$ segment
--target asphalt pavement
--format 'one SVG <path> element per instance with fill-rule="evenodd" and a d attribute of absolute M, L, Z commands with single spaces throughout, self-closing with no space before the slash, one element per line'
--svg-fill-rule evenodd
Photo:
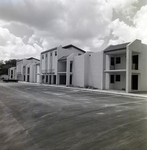
<path fill-rule="evenodd" d="M 70 88 L 49 86 L 37 84 L 21 83 L 0 83 L 0 150 L 147 150 L 147 98 L 139 98 L 108 94 L 91 91 L 87 91 L 83 89 L 76 89 Z"/>

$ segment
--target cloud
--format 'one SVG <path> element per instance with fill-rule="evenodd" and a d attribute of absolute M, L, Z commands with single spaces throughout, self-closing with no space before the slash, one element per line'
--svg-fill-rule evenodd
<path fill-rule="evenodd" d="M 122 21 L 121 21 L 118 19 L 117 19 L 112 22 L 111 23 L 108 27 L 112 32 L 112 33 L 114 39 L 110 39 L 109 45 L 112 44 L 120 44 L 120 43 L 132 41 L 136 39 L 137 37 L 137 31 L 138 31 L 135 27 L 127 25 L 127 24 Z"/>
<path fill-rule="evenodd" d="M 40 51 L 52 48 L 53 47 L 61 45 L 73 44 L 79 47 L 87 50 L 96 51 L 104 49 L 109 44 L 116 44 L 128 41 L 134 40 L 135 38 L 139 38 L 147 43 L 146 37 L 147 33 L 144 23 L 146 19 L 146 6 L 142 7 L 139 0 L 73 0 L 74 1 L 65 0 L 4 0 L 6 1 L 0 0 L 0 27 L 1 25 L 0 33 L 1 58 L 3 58 L 2 55 L 6 58 L 16 57 L 17 58 L 27 57 L 31 55 L 36 56 L 40 54 Z"/>
<path fill-rule="evenodd" d="M 135 4 L 136 4 L 140 1 L 138 0 L 116 0 L 118 1 L 114 0 L 110 0 L 109 2 L 108 0 L 109 5 L 117 12 L 119 12 L 123 14 L 124 15 L 131 15 L 135 12 L 134 11 L 136 8 Z"/>
<path fill-rule="evenodd" d="M 0 53 L 1 51 L 0 55 L 0 59 L 5 59 L 3 60 L 15 58 L 17 59 L 18 58 L 23 58 L 24 56 L 26 57 L 37 56 L 35 57 L 39 58 L 39 55 L 42 50 L 42 48 L 38 45 L 35 43 L 32 45 L 24 44 L 21 38 L 17 37 L 9 32 L 9 30 L 5 28 L 0 27 Z"/>

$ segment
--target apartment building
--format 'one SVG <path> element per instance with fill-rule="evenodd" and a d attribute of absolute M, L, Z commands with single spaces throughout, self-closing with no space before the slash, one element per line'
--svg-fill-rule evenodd
<path fill-rule="evenodd" d="M 135 41 L 118 45 L 112 46 L 114 45 L 111 45 L 104 50 L 103 71 L 104 69 L 103 76 L 104 76 L 103 83 L 103 89 L 108 89 L 123 90 L 127 92 L 143 91 L 147 91 L 147 82 L 146 78 L 147 74 L 147 45 L 143 44 L 140 40 L 135 40 Z"/>
<path fill-rule="evenodd" d="M 16 71 L 16 67 L 12 67 L 8 69 L 8 79 L 17 79 Z"/>
<path fill-rule="evenodd" d="M 56 47 L 48 50 L 41 53 L 40 64 L 41 76 L 41 80 L 40 78 L 41 83 L 54 84 L 59 84 L 68 85 L 70 81 L 71 85 L 72 83 L 72 70 L 73 56 L 77 55 L 81 55 L 85 53 L 85 51 L 73 45 L 69 45 L 62 47 L 63 46 Z"/>
<path fill-rule="evenodd" d="M 74 56 L 73 61 L 73 80 L 72 84 L 73 86 L 97 88 L 103 90 L 103 89 L 110 90 L 122 90 L 127 92 L 147 91 L 147 82 L 146 78 L 147 74 L 147 45 L 143 44 L 140 40 L 134 40 L 136 41 L 115 45 L 111 45 L 109 46 L 104 50 L 100 52 L 94 52 L 96 53 L 88 52 L 79 56 Z"/>
<path fill-rule="evenodd" d="M 32 57 L 25 59 L 17 60 L 16 65 L 16 70 L 17 78 L 19 81 L 34 82 L 35 82 L 34 73 L 35 68 L 35 64 L 39 63 L 40 61 L 38 59 Z"/>

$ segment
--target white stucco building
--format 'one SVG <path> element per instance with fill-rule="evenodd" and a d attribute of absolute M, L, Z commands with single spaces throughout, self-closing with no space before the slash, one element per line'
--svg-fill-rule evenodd
<path fill-rule="evenodd" d="M 8 79 L 17 79 L 16 68 L 17 67 L 12 67 L 8 69 Z"/>
<path fill-rule="evenodd" d="M 52 49 L 50 49 L 41 53 L 40 63 L 41 77 L 40 79 L 41 83 L 54 84 L 61 84 L 68 85 L 70 82 L 72 85 L 72 70 L 73 56 L 77 55 L 81 55 L 85 53 L 83 50 L 73 45 L 69 45 L 62 47 L 63 46 L 56 47 Z"/>
<path fill-rule="evenodd" d="M 73 79 L 72 84 L 73 86 L 97 88 L 103 90 L 103 89 L 110 90 L 122 90 L 128 92 L 147 91 L 147 82 L 146 78 L 147 74 L 147 45 L 143 44 L 140 40 L 134 40 L 136 41 L 115 45 L 111 45 L 107 47 L 104 51 L 92 53 L 93 52 L 88 52 L 82 55 L 73 57 L 73 74 L 72 72 Z"/>
<path fill-rule="evenodd" d="M 147 45 L 143 44 L 140 40 L 134 40 L 136 41 L 115 45 L 111 45 L 102 51 L 98 52 L 86 52 L 79 48 L 73 45 L 68 45 L 63 47 L 61 46 L 50 49 L 45 51 L 41 53 L 41 59 L 40 61 L 34 58 L 24 59 L 17 61 L 16 71 L 18 79 L 23 81 L 32 82 L 51 84 L 57 84 L 71 85 L 81 87 L 90 87 L 99 89 L 104 90 L 102 89 L 109 90 L 122 90 L 128 92 L 147 91 L 147 82 L 146 78 L 147 74 Z"/>
<path fill-rule="evenodd" d="M 104 50 L 104 62 L 103 66 L 104 72 L 104 80 L 103 89 L 109 89 L 124 90 L 127 92 L 143 91 L 147 91 L 147 82 L 146 78 L 147 74 L 147 45 L 143 44 L 140 40 L 135 40 L 135 41 L 118 45 L 112 46 L 110 46 Z"/>
<path fill-rule="evenodd" d="M 36 70 L 36 63 L 37 65 L 40 61 L 38 59 L 31 57 L 27 59 L 25 59 L 17 60 L 16 65 L 16 69 L 17 79 L 20 81 L 32 82 L 36 82 L 36 76 L 35 78 L 36 74 L 35 72 Z"/>

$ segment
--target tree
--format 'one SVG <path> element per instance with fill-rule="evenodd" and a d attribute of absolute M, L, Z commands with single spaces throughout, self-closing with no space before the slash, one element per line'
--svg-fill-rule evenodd
<path fill-rule="evenodd" d="M 15 67 L 16 65 L 16 59 L 11 59 L 6 61 L 0 60 L 0 75 L 7 74 L 8 74 L 8 69 L 12 67 Z"/>

